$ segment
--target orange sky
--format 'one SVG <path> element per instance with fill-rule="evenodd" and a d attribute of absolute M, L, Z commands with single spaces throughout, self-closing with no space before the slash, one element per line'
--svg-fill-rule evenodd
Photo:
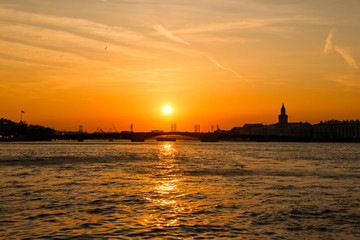
<path fill-rule="evenodd" d="M 360 57 L 360 2 L 356 0 L 337 1 L 333 0 L 304 0 L 284 1 L 246 0 L 242 1 L 224 0 L 191 1 L 187 0 L 70 0 L 55 1 L 41 0 L 2 0 L 0 4 L 0 117 L 20 121 L 20 110 L 26 111 L 22 118 L 28 123 L 49 126 L 57 129 L 76 130 L 81 123 L 87 131 L 94 131 L 98 128 L 108 131 L 114 124 L 119 131 L 128 130 L 133 122 L 135 131 L 147 131 L 157 129 L 170 130 L 171 124 L 177 123 L 177 130 L 192 131 L 194 124 L 200 124 L 203 131 L 211 130 L 209 126 L 219 124 L 223 130 L 249 123 L 276 123 L 282 102 L 286 106 L 290 121 L 307 121 L 311 123 L 333 119 L 360 119 L 360 79 L 358 62 Z M 163 105 L 171 105 L 174 111 L 168 115 L 162 114 Z"/>

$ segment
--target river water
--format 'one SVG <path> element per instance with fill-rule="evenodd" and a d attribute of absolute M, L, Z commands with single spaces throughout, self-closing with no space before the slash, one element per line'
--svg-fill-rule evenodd
<path fill-rule="evenodd" d="M 202 143 L 194 141 L 162 142 L 150 141 L 142 143 L 94 141 L 76 142 L 0 143 L 0 239 L 300 239 L 360 239 L 360 144 L 342 143 L 272 143 L 238 142 Z"/>

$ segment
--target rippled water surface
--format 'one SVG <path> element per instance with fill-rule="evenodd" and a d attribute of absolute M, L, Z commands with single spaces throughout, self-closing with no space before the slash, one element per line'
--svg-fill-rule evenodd
<path fill-rule="evenodd" d="M 89 142 L 0 143 L 0 239 L 190 239 L 360 239 L 360 144 L 316 143 L 260 143 L 238 142 L 201 143 L 196 141 L 131 143 L 126 141 L 102 142 Z"/>

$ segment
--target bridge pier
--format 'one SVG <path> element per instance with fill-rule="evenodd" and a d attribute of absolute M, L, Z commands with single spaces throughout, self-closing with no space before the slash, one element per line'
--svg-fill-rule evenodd
<path fill-rule="evenodd" d="M 132 133 L 131 138 L 131 142 L 144 142 L 146 137 L 146 134 L 144 133 Z"/>

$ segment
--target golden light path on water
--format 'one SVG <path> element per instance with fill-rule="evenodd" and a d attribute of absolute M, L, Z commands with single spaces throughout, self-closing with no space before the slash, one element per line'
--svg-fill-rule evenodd
<path fill-rule="evenodd" d="M 157 194 L 156 197 L 148 199 L 150 201 L 159 206 L 160 209 L 167 209 L 168 214 L 167 218 L 158 214 L 153 214 L 149 216 L 149 220 L 147 219 L 145 220 L 146 222 L 156 217 L 157 227 L 173 227 L 178 226 L 179 222 L 178 214 L 184 210 L 184 208 L 178 198 L 183 195 L 178 187 L 179 178 L 183 176 L 182 172 L 179 170 L 178 165 L 175 158 L 176 156 L 176 149 L 173 143 L 165 143 L 160 146 L 158 157 L 159 160 L 158 167 L 157 166 L 158 171 L 157 173 L 160 177 L 156 182 L 154 189 Z"/>

